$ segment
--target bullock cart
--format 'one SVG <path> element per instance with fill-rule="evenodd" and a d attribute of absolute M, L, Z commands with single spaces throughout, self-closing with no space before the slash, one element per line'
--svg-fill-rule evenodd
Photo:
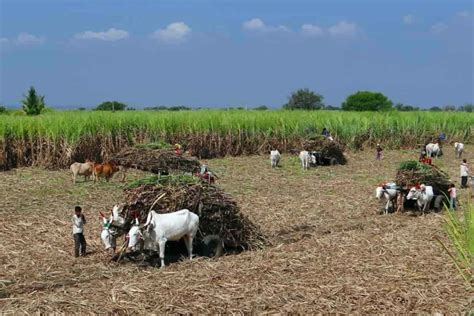
<path fill-rule="evenodd" d="M 343 145 L 335 141 L 331 141 L 327 139 L 323 138 L 316 137 L 302 142 L 301 147 L 305 150 L 315 155 L 314 163 L 312 163 L 313 166 L 318 165 L 333 165 L 338 164 L 343 165 L 347 163 L 347 160 L 344 154 L 345 148 Z"/>
<path fill-rule="evenodd" d="M 395 181 L 398 187 L 401 188 L 402 192 L 406 195 L 411 188 L 424 184 L 432 187 L 434 196 L 431 202 L 430 208 L 439 211 L 443 208 L 443 204 L 447 203 L 448 189 L 451 182 L 450 181 L 448 176 L 444 171 L 433 165 L 423 164 L 417 161 L 413 161 L 403 161 L 399 167 L 396 174 Z M 405 209 L 415 208 L 415 203 L 412 201 L 405 201 Z"/>
<path fill-rule="evenodd" d="M 137 220 L 141 224 L 145 223 L 149 212 L 153 210 L 161 214 L 174 212 L 183 209 L 187 209 L 199 216 L 199 229 L 194 242 L 198 255 L 214 256 L 221 244 L 227 253 L 232 253 L 262 248 L 267 242 L 259 227 L 243 214 L 235 201 L 221 189 L 215 185 L 203 182 L 197 177 L 181 175 L 158 176 L 154 175 L 131 183 L 125 190 L 125 197 L 126 203 L 121 207 L 120 215 L 124 220 L 124 224 L 120 227 L 114 227 L 121 235 L 127 232 Z M 170 242 L 168 253 L 174 252 L 178 255 L 185 253 L 184 242 L 174 243 Z M 219 241 L 219 245 L 215 242 L 217 237 Z M 210 245 L 214 249 L 205 248 Z"/>

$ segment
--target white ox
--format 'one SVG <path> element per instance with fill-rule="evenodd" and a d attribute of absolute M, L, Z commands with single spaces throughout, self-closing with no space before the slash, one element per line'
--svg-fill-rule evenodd
<path fill-rule="evenodd" d="M 70 169 L 72 173 L 73 182 L 75 185 L 76 181 L 76 177 L 79 175 L 84 175 L 84 181 L 88 180 L 91 175 L 92 175 L 93 171 L 93 162 L 86 160 L 86 162 L 84 163 L 74 162 L 76 163 L 71 164 Z"/>
<path fill-rule="evenodd" d="M 455 151 L 455 155 L 456 159 L 460 159 L 464 149 L 464 145 L 465 144 L 456 142 L 454 145 Z"/>
<path fill-rule="evenodd" d="M 310 164 L 310 159 L 311 159 L 310 155 L 308 151 L 301 151 L 299 155 L 299 158 L 302 164 L 302 166 L 303 170 L 308 169 Z"/>
<path fill-rule="evenodd" d="M 164 268 L 165 264 L 164 260 L 166 241 L 177 241 L 184 237 L 185 244 L 188 251 L 189 258 L 192 259 L 193 245 L 193 240 L 198 230 L 199 224 L 199 216 L 185 209 L 176 212 L 164 214 L 159 214 L 154 211 L 150 211 L 148 215 L 147 220 L 143 228 L 146 228 L 146 232 L 142 234 L 141 227 L 136 225 L 131 228 L 128 234 L 129 239 L 128 248 L 136 249 L 139 243 L 140 237 L 144 237 L 145 248 L 150 248 L 155 251 L 158 245 L 161 262 L 161 268 Z"/>
<path fill-rule="evenodd" d="M 104 217 L 103 220 L 103 228 L 101 234 L 101 239 L 104 245 L 105 249 L 106 250 L 111 249 L 115 252 L 116 245 L 116 241 L 115 232 L 114 230 L 110 228 L 110 221 L 108 220 Z"/>
<path fill-rule="evenodd" d="M 426 186 L 422 184 L 418 190 L 416 187 L 412 187 L 407 195 L 408 200 L 412 199 L 416 199 L 417 201 L 418 208 L 423 212 L 427 212 L 429 210 L 431 201 L 433 199 L 434 195 L 432 186 Z"/>
<path fill-rule="evenodd" d="M 438 143 L 430 143 L 426 145 L 425 149 L 428 157 L 434 157 L 438 158 L 441 154 L 441 150 Z"/>
<path fill-rule="evenodd" d="M 385 197 L 386 202 L 384 210 L 384 212 L 386 215 L 389 211 L 390 207 L 393 207 L 393 201 L 397 196 L 397 190 L 394 183 L 389 183 L 377 187 L 375 191 L 375 197 L 380 200 Z"/>
<path fill-rule="evenodd" d="M 271 167 L 273 168 L 277 167 L 281 158 L 281 156 L 278 150 L 272 150 L 270 153 L 270 157 Z"/>
<path fill-rule="evenodd" d="M 101 239 L 104 245 L 105 249 L 113 249 L 115 252 L 116 244 L 116 238 L 121 235 L 120 231 L 109 227 L 113 224 L 113 225 L 117 227 L 124 227 L 125 223 L 125 219 L 120 215 L 123 209 L 123 205 L 114 205 L 109 218 L 102 216 L 103 222 L 103 228 L 101 234 Z M 136 225 L 138 222 L 136 219 Z"/>

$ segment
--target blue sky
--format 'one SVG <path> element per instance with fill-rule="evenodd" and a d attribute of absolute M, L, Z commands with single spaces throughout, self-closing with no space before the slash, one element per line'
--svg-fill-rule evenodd
<path fill-rule="evenodd" d="M 358 90 L 381 91 L 394 101 L 424 107 L 462 104 L 474 101 L 474 13 L 472 1 L 452 0 L 290 0 L 191 1 L 177 0 L 0 0 L 0 103 L 11 106 L 18 105 L 24 92 L 32 85 L 45 95 L 47 104 L 56 107 L 94 106 L 105 100 L 119 100 L 135 107 L 163 105 L 214 106 L 251 106 L 265 105 L 277 107 L 285 103 L 292 90 L 308 88 L 322 94 L 327 104 L 338 105 L 350 94 Z"/>

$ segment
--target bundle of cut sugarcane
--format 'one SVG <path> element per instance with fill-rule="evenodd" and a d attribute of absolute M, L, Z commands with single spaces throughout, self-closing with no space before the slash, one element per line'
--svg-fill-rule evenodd
<path fill-rule="evenodd" d="M 423 164 L 417 161 L 403 161 L 398 169 L 396 176 L 396 184 L 404 188 L 408 188 L 420 184 L 432 186 L 436 194 L 448 194 L 448 190 L 450 183 L 448 175 L 436 166 L 432 165 Z"/>
<path fill-rule="evenodd" d="M 309 151 L 318 151 L 322 153 L 323 157 L 332 157 L 336 158 L 337 162 L 340 164 L 346 164 L 347 160 L 344 154 L 345 147 L 341 144 L 336 141 L 332 141 L 325 138 L 321 136 L 322 137 L 316 137 L 312 139 L 303 141 L 302 146 L 303 149 Z"/>
<path fill-rule="evenodd" d="M 200 162 L 195 158 L 182 154 L 178 155 L 174 150 L 155 149 L 130 147 L 122 150 L 111 157 L 111 160 L 116 162 L 119 164 L 128 168 L 134 168 L 155 173 L 165 173 L 169 171 L 177 171 L 194 173 L 198 171 L 200 167 Z"/>
<path fill-rule="evenodd" d="M 204 235 L 218 235 L 227 247 L 246 249 L 253 249 L 262 247 L 265 243 L 265 239 L 259 228 L 241 213 L 235 201 L 221 189 L 215 186 L 201 181 L 197 177 L 184 176 L 154 176 L 133 183 L 125 190 L 127 202 L 122 214 L 129 222 L 137 216 L 141 223 L 145 223 L 148 212 L 152 209 L 159 213 L 168 213 L 183 209 L 188 209 L 200 216 L 200 233 L 197 237 L 198 243 Z"/>

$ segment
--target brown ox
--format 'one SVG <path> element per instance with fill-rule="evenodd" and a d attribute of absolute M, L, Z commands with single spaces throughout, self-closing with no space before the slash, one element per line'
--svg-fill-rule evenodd
<path fill-rule="evenodd" d="M 111 179 L 114 174 L 120 170 L 119 166 L 117 165 L 113 162 L 105 162 L 107 163 L 99 164 L 94 164 L 93 171 L 93 176 L 94 182 L 95 182 L 101 178 L 105 178 L 107 182 Z"/>
<path fill-rule="evenodd" d="M 86 160 L 86 162 L 84 163 L 74 162 L 76 163 L 71 164 L 70 169 L 72 173 L 73 182 L 75 185 L 76 181 L 76 177 L 79 175 L 84 175 L 84 181 L 88 180 L 92 174 L 94 165 L 90 160 Z"/>

